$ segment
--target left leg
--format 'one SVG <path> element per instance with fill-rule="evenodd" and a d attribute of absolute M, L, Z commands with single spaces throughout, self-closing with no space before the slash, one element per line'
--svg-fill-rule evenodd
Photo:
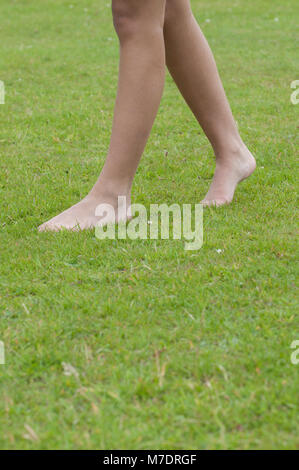
<path fill-rule="evenodd" d="M 82 229 L 94 227 L 100 220 L 95 214 L 96 207 L 101 204 L 108 204 L 114 208 L 117 221 L 122 220 L 125 216 L 123 208 L 118 208 L 118 196 L 126 196 L 127 203 L 130 207 L 131 188 L 134 176 L 144 149 L 157 113 L 163 91 L 165 75 L 165 52 L 163 30 L 166 0 L 112 0 L 112 9 L 114 26 L 119 39 L 120 49 L 119 78 L 110 145 L 105 163 L 98 180 L 88 195 L 78 203 L 39 227 L 39 230 Z"/>
<path fill-rule="evenodd" d="M 209 191 L 202 203 L 208 205 L 219 205 L 230 202 L 233 198 L 234 192 L 238 183 L 249 176 L 255 170 L 255 160 L 241 139 L 220 79 L 214 58 L 207 42 L 191 11 L 190 0 L 167 0 L 166 5 L 164 29 L 164 35 L 167 65 L 170 72 L 187 103 L 213 146 L 216 158 L 216 171 Z"/>

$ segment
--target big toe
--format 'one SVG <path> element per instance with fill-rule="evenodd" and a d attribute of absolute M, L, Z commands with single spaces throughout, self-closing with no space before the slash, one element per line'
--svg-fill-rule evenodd
<path fill-rule="evenodd" d="M 56 231 L 60 228 L 53 223 L 47 222 L 38 227 L 38 231 L 41 232 L 52 231 Z"/>

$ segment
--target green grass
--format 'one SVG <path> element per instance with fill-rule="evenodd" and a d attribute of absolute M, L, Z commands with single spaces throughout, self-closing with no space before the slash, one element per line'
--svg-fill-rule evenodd
<path fill-rule="evenodd" d="M 290 82 L 299 78 L 296 66 L 296 9 L 294 0 L 233 0 L 192 1 L 195 13 L 213 49 L 232 106 L 243 137 L 257 157 L 258 167 L 254 176 L 239 187 L 233 206 L 204 211 L 204 245 L 199 252 L 185 252 L 183 241 L 100 241 L 91 233 L 38 234 L 37 226 L 85 196 L 98 176 L 108 146 L 117 76 L 118 44 L 112 28 L 109 0 L 47 0 L 18 0 L 0 3 L 0 79 L 6 83 L 6 104 L 0 106 L 0 162 L 1 168 L 0 339 L 5 343 L 6 365 L 0 365 L 1 383 L 0 422 L 0 447 L 6 449 L 87 449 L 154 449 L 299 448 L 298 367 L 290 362 L 291 342 L 299 338 L 296 289 L 296 196 L 298 108 L 290 103 Z M 168 76 L 160 112 L 134 183 L 134 203 L 197 203 L 205 193 L 215 167 L 208 142 Z M 71 364 L 80 375 L 65 376 L 62 363 Z"/>

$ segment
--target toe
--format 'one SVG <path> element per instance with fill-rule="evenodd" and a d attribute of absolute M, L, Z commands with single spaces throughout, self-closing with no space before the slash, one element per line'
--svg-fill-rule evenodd
<path fill-rule="evenodd" d="M 218 207 L 229 204 L 230 202 L 232 202 L 225 198 L 219 198 L 215 199 L 205 199 L 201 201 L 201 204 L 206 207 Z"/>

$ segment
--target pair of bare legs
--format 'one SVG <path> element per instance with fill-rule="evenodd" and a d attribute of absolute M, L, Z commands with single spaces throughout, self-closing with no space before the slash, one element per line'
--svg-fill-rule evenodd
<path fill-rule="evenodd" d="M 130 203 L 132 182 L 147 141 L 158 110 L 164 87 L 166 65 L 183 96 L 208 138 L 214 150 L 216 158 L 216 171 L 209 190 L 202 204 L 219 206 L 231 202 L 238 183 L 249 176 L 255 170 L 255 159 L 241 139 L 221 82 L 211 50 L 192 13 L 189 0 L 112 0 L 114 26 L 120 41 L 120 59 L 118 87 L 110 146 L 105 164 L 96 183 L 88 195 L 80 202 L 39 227 L 40 230 L 79 229 L 93 228 L 100 220 L 95 215 L 95 209 L 100 204 L 110 204 L 117 209 L 118 195 L 126 196 L 128 206 Z"/>

